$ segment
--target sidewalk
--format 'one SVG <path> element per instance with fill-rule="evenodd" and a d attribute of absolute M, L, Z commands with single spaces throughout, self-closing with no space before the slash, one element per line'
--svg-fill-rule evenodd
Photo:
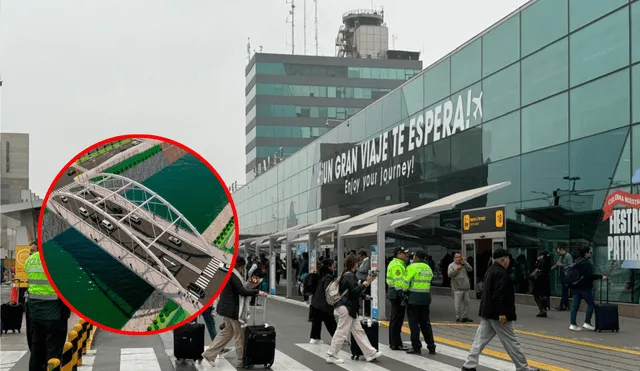
<path fill-rule="evenodd" d="M 636 371 L 640 362 L 640 342 L 638 338 L 640 331 L 640 320 L 620 317 L 620 333 L 605 332 L 601 333 L 589 331 L 573 332 L 569 330 L 569 312 L 550 311 L 547 318 L 535 318 L 538 311 L 535 306 L 517 305 L 518 320 L 514 323 L 518 337 L 524 352 L 532 366 L 545 370 L 552 371 L 581 370 L 579 371 L 614 369 L 618 371 Z M 473 342 L 479 321 L 478 314 L 479 300 L 470 300 L 469 316 L 475 323 L 467 324 L 456 323 L 453 314 L 453 300 L 447 296 L 433 296 L 431 307 L 431 318 L 436 342 L 443 353 L 452 352 L 451 349 L 468 352 Z M 482 355 L 509 362 L 511 361 L 497 337 L 488 345 Z M 306 308 L 305 303 L 300 300 L 288 299 L 279 296 L 274 299 Z M 408 340 L 410 331 L 406 322 L 403 330 L 404 340 Z M 584 319 L 584 312 L 579 312 L 577 323 L 581 324 Z M 380 321 L 381 329 L 388 327 L 388 321 Z M 380 341 L 386 342 L 386 338 L 381 336 Z"/>

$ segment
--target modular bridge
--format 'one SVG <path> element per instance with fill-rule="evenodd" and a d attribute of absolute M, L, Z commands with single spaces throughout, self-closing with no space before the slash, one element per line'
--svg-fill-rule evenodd
<path fill-rule="evenodd" d="M 69 224 L 167 297 L 182 306 L 189 313 L 196 313 L 217 291 L 220 280 L 214 280 L 218 270 L 221 264 L 229 264 L 232 257 L 220 248 L 207 242 L 197 230 L 176 208 L 148 187 L 121 175 L 100 173 L 90 180 L 76 181 L 52 192 L 46 207 L 66 220 Z"/>

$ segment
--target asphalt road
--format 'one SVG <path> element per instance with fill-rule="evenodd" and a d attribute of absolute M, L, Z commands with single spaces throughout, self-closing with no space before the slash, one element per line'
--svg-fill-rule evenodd
<path fill-rule="evenodd" d="M 468 325 L 454 324 L 449 328 L 439 321 L 451 318 L 451 301 L 450 297 L 436 296 L 432 308 L 432 316 L 438 355 L 408 355 L 403 352 L 393 352 L 388 349 L 388 331 L 384 324 L 379 329 L 379 343 L 384 355 L 374 364 L 349 359 L 349 348 L 346 344 L 341 355 L 346 361 L 341 366 L 324 363 L 325 352 L 331 339 L 325 328 L 321 329 L 323 345 L 309 344 L 310 323 L 306 321 L 308 308 L 279 301 L 274 298 L 268 299 L 266 321 L 276 329 L 276 358 L 272 370 L 304 371 L 315 370 L 321 371 L 340 370 L 367 371 L 402 370 L 459 371 L 469 351 L 463 348 L 468 347 L 476 331 L 477 317 L 470 313 L 476 324 Z M 173 332 L 147 336 L 124 336 L 99 330 L 94 340 L 94 349 L 86 357 L 91 359 L 92 366 L 84 366 L 78 371 L 129 371 L 133 369 L 160 371 L 192 371 L 237 370 L 235 352 L 228 353 L 214 368 L 204 363 L 195 365 L 191 363 L 175 365 L 173 354 Z M 542 329 L 545 322 L 555 322 L 554 318 L 542 319 L 533 318 L 517 327 L 523 331 L 529 331 L 535 335 L 518 334 L 520 342 L 531 365 L 544 364 L 541 368 L 549 371 L 636 370 L 638 355 L 626 354 L 619 348 L 605 349 L 607 341 L 591 340 L 585 338 L 578 342 L 569 337 L 545 338 L 547 332 Z M 477 370 L 513 370 L 514 366 L 505 354 L 500 341 L 496 338 L 487 346 L 492 355 L 482 355 L 480 359 L 481 365 Z M 624 322 L 626 328 L 619 333 L 583 335 L 608 337 L 637 343 L 637 329 L 640 324 Z M 4 353 L 7 348 L 3 346 L 2 353 L 3 362 L 9 365 L 9 371 L 26 370 L 28 353 L 11 368 L 13 353 Z M 518 305 L 518 310 L 524 317 L 535 312 L 535 308 Z M 262 311 L 258 308 L 257 323 L 262 323 Z M 3 341 L 24 336 L 8 334 Z M 403 332 L 402 337 L 405 342 L 409 340 L 409 335 Z M 209 337 L 205 334 L 205 345 L 210 344 Z M 217 316 L 216 321 L 218 325 L 223 321 Z M 20 349 L 12 346 L 8 352 Z M 564 312 L 553 316 L 567 316 Z M 24 344 L 23 339 L 15 342 Z"/>
<path fill-rule="evenodd" d="M 65 202 L 61 201 L 59 196 L 55 196 L 57 202 L 86 222 L 107 234 L 110 238 L 128 249 L 157 269 L 157 264 L 147 257 L 140 247 L 134 249 L 135 246 L 139 246 L 130 236 L 116 227 L 114 231 L 109 231 L 100 225 L 102 217 L 96 217 L 89 207 L 84 208 L 90 212 L 89 217 L 85 217 L 80 214 L 79 209 L 83 205 L 75 199 L 69 199 Z M 156 243 L 187 261 L 191 264 L 202 270 L 209 264 L 217 264 L 215 260 L 184 242 L 179 247 L 168 241 L 168 236 L 162 236 Z M 149 250 L 158 258 L 184 288 L 197 281 L 200 275 L 156 247 L 151 246 Z M 220 288 L 226 273 L 217 270 L 204 289 L 204 298 L 199 300 L 204 305 L 215 293 Z M 152 231 L 156 228 L 149 222 L 142 219 L 140 224 L 130 223 L 132 228 L 154 239 Z M 129 212 L 121 206 L 119 212 L 114 211 L 117 204 L 106 200 L 107 212 L 118 220 Z M 92 194 L 84 196 L 87 202 L 95 203 L 96 199 Z M 128 224 L 127 220 L 122 222 Z M 156 231 L 158 234 L 162 231 Z"/>
<path fill-rule="evenodd" d="M 117 149 L 113 149 L 102 154 L 90 160 L 82 163 L 79 165 L 88 170 L 90 170 L 109 160 L 109 159 L 117 154 L 125 151 L 133 146 L 132 142 L 130 142 Z M 144 140 L 137 139 L 138 142 L 142 142 Z"/>

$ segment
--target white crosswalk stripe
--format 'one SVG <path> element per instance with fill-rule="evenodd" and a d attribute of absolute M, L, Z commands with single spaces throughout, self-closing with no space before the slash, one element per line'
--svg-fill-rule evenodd
<path fill-rule="evenodd" d="M 338 357 L 343 359 L 345 362 L 341 364 L 337 364 L 336 366 L 349 371 L 365 371 L 369 370 L 376 371 L 387 371 L 388 369 L 380 366 L 375 363 L 367 362 L 362 360 L 358 361 L 350 361 L 350 354 L 344 351 L 339 351 Z M 325 344 L 295 344 L 299 347 L 323 359 L 327 357 L 327 353 L 329 349 L 329 346 Z"/>
<path fill-rule="evenodd" d="M 78 371 L 92 371 L 95 358 L 95 354 L 96 350 L 95 349 L 91 349 L 87 351 L 87 353 L 82 356 L 82 365 L 78 367 Z"/>
<path fill-rule="evenodd" d="M 351 360 L 349 351 L 341 351 L 338 356 L 343 359 L 344 363 L 331 366 L 350 371 L 391 371 L 399 367 L 396 363 L 427 371 L 459 371 L 467 355 L 467 351 L 440 344 L 436 346 L 439 359 L 435 359 L 430 356 L 418 356 L 406 354 L 405 352 L 391 351 L 387 345 L 379 344 L 379 349 L 384 353 L 379 362 L 367 362 L 361 358 L 360 360 Z M 324 363 L 329 349 L 329 344 L 296 343 L 294 345 L 310 354 L 311 358 L 296 356 L 296 358 L 276 349 L 274 364 L 270 368 L 274 371 L 311 371 L 318 362 Z M 164 370 L 154 348 L 120 348 L 120 371 L 160 371 Z M 200 363 L 175 368 L 180 370 L 217 371 L 231 371 L 238 370 L 235 352 L 230 352 L 224 357 L 219 357 L 214 366 L 204 360 Z M 10 371 L 22 357 L 28 357 L 27 351 L 1 351 L 0 356 L 0 371 Z M 513 363 L 481 355 L 480 366 L 496 371 L 513 371 Z M 100 354 L 100 350 L 89 350 L 83 357 L 83 365 L 78 367 L 78 371 L 93 371 L 96 355 Z M 164 350 L 173 365 L 176 361 L 172 348 Z M 389 365 L 389 360 L 395 361 Z"/>
<path fill-rule="evenodd" d="M 0 351 L 0 371 L 7 371 L 11 369 L 15 364 L 19 360 L 28 352 L 26 351 Z"/>
<path fill-rule="evenodd" d="M 379 350 L 383 352 L 383 355 L 390 358 L 403 363 L 409 364 L 413 366 L 422 370 L 439 371 L 456 371 L 460 370 L 460 367 L 456 367 L 446 364 L 424 357 L 424 359 L 420 359 L 420 362 L 416 362 L 415 355 L 406 354 L 405 352 L 396 351 L 392 351 L 387 345 L 379 344 Z"/>
<path fill-rule="evenodd" d="M 155 352 L 153 348 L 121 348 L 120 365 L 120 370 L 135 371 L 162 371 Z"/>

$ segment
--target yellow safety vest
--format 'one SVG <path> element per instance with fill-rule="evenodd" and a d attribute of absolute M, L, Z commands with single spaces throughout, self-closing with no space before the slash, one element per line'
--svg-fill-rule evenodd
<path fill-rule="evenodd" d="M 403 280 L 406 272 L 405 263 L 402 259 L 394 258 L 388 265 L 386 275 L 386 282 L 388 286 L 388 299 L 396 299 L 398 296 L 396 291 L 405 291 L 409 288 L 407 284 L 406 286 Z"/>
<path fill-rule="evenodd" d="M 51 285 L 43 269 L 39 252 L 36 252 L 29 257 L 24 263 L 24 267 L 28 282 L 28 299 L 49 300 L 58 300 L 58 297 L 55 291 Z"/>
<path fill-rule="evenodd" d="M 430 289 L 431 287 L 431 282 L 433 278 L 433 273 L 429 265 L 424 262 L 425 261 L 420 261 L 409 265 L 404 278 L 404 284 L 408 286 L 409 297 L 408 304 L 423 305 L 429 305 L 431 301 Z"/>

